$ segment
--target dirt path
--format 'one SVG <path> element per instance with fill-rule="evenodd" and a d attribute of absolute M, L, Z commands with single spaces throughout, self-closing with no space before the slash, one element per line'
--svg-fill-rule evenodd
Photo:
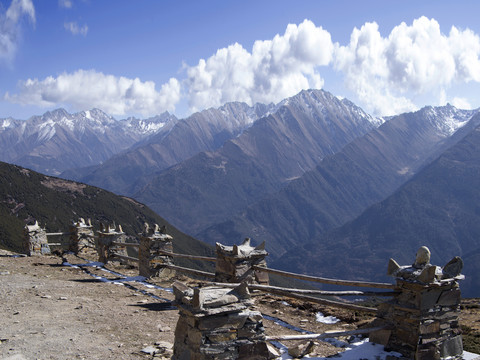
<path fill-rule="evenodd" d="M 61 258 L 49 257 L 14 258 L 0 257 L 0 313 L 2 325 L 0 329 L 0 358 L 31 359 L 145 359 L 148 355 L 141 353 L 142 349 L 161 341 L 173 343 L 173 332 L 177 319 L 177 310 L 163 310 L 158 301 L 149 296 L 121 285 L 99 282 L 80 269 L 70 268 L 61 266 Z M 171 293 L 155 290 L 155 295 L 172 299 Z"/>
<path fill-rule="evenodd" d="M 137 359 L 170 358 L 169 351 L 150 354 L 141 351 L 147 348 L 162 349 L 169 344 L 173 344 L 178 312 L 171 307 L 172 293 L 157 288 L 147 287 L 137 282 L 129 282 L 123 285 L 116 281 L 120 279 L 117 275 L 94 267 L 80 268 L 63 266 L 61 257 L 52 256 L 11 258 L 0 254 L 0 317 L 3 325 L 0 329 L 0 359 Z M 267 335 L 297 333 L 279 325 L 274 318 L 279 318 L 301 329 L 317 333 L 334 328 L 353 328 L 350 324 L 323 324 L 316 321 L 315 314 L 319 309 L 292 306 L 276 296 L 262 295 L 257 298 L 257 309 L 273 319 L 264 319 Z M 327 343 L 321 343 L 316 348 L 316 355 L 326 356 L 343 350 Z M 138 269 L 112 268 L 128 276 L 137 276 Z M 86 263 L 83 259 L 69 256 L 68 261 L 73 264 Z M 95 276 L 106 278 L 113 281 L 106 283 L 98 280 Z"/>

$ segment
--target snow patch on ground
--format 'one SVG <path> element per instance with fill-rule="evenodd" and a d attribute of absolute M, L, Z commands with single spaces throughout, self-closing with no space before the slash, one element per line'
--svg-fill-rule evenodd
<path fill-rule="evenodd" d="M 400 358 L 402 355 L 396 352 L 389 352 L 385 351 L 383 346 L 378 344 L 370 343 L 367 338 L 353 343 L 346 347 L 344 352 L 340 353 L 333 357 L 312 357 L 309 359 L 326 360 L 330 359 L 357 360 L 361 359 L 376 360 L 386 360 L 388 355 L 389 357 L 395 356 Z M 281 359 L 294 359 L 289 356 L 287 352 L 282 354 Z M 308 359 L 308 356 L 304 357 Z"/>
<path fill-rule="evenodd" d="M 326 324 L 334 324 L 340 321 L 341 320 L 333 316 L 324 316 L 323 313 L 319 312 L 317 313 L 316 314 L 316 321 L 319 322 Z"/>

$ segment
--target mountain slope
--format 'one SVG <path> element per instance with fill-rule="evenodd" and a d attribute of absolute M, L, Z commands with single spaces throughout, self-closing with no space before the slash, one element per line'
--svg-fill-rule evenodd
<path fill-rule="evenodd" d="M 480 296 L 480 210 L 480 127 L 477 127 L 467 136 L 426 167 L 390 197 L 379 203 L 374 205 L 356 219 L 297 248 L 293 248 L 274 265 L 287 267 L 291 270 L 306 271 L 327 276 L 335 276 L 360 279 L 380 280 L 384 278 L 388 260 L 391 256 L 401 264 L 411 264 L 419 247 L 425 245 L 432 251 L 432 264 L 443 266 L 453 257 L 458 255 L 464 259 L 466 280 L 461 283 L 462 293 L 466 296 Z M 341 257 L 334 255 L 341 253 Z"/>
<path fill-rule="evenodd" d="M 198 234 L 197 238 L 210 242 L 217 241 L 224 243 L 232 239 L 250 236 L 259 241 L 266 241 L 272 259 L 278 257 L 293 245 L 301 244 L 356 217 L 369 206 L 387 197 L 409 178 L 432 156 L 444 150 L 463 137 L 462 133 L 470 127 L 466 123 L 475 112 L 460 110 L 450 106 L 436 108 L 428 107 L 414 113 L 403 114 L 392 119 L 360 138 L 353 141 L 336 154 L 325 158 L 318 166 L 276 193 L 251 205 L 239 214 Z M 471 122 L 479 124 L 480 117 Z M 454 133 L 459 128 L 458 134 Z"/>
<path fill-rule="evenodd" d="M 40 116 L 35 116 L 25 121 L 6 119 L 0 120 L 0 160 L 20 165 L 34 170 L 53 175 L 57 175 L 68 168 L 90 166 L 101 162 L 141 140 L 157 132 L 164 127 L 169 128 L 170 124 L 176 121 L 175 117 L 167 113 L 149 119 L 143 120 L 132 118 L 117 121 L 100 110 L 95 109 L 74 114 L 70 114 L 63 109 L 58 109 Z"/>
<path fill-rule="evenodd" d="M 324 156 L 334 153 L 354 139 L 361 136 L 375 127 L 375 120 L 353 104 L 347 100 L 340 100 L 329 93 L 321 90 L 308 90 L 283 101 L 276 112 L 258 120 L 238 137 L 228 141 L 217 151 L 201 153 L 145 181 L 146 185 L 133 196 L 146 203 L 188 233 L 194 234 L 215 223 L 226 219 L 260 198 L 279 189 L 294 178 L 301 176 L 304 172 L 318 164 Z M 229 243 L 239 239 L 228 239 Z"/>
<path fill-rule="evenodd" d="M 112 157 L 104 163 L 92 169 L 80 170 L 65 173 L 61 176 L 70 178 L 101 187 L 119 193 L 131 195 L 143 184 L 135 184 L 143 176 L 147 176 L 176 164 L 202 151 L 215 151 L 227 140 L 235 137 L 252 124 L 258 117 L 262 116 L 272 109 L 274 105 L 268 105 L 257 104 L 251 107 L 244 103 L 227 103 L 227 104 L 217 109 L 213 108 L 196 113 L 185 119 L 179 121 L 167 131 L 162 131 L 143 141 L 130 150 Z"/>
<path fill-rule="evenodd" d="M 0 247 L 18 251 L 22 250 L 23 229 L 25 224 L 38 220 L 41 226 L 46 226 L 48 232 L 66 231 L 73 221 L 77 221 L 79 217 L 90 218 L 95 228 L 99 230 L 99 222 L 121 224 L 124 230 L 128 235 L 135 236 L 142 231 L 144 222 L 152 224 L 166 225 L 168 233 L 174 237 L 174 248 L 179 252 L 198 254 L 211 254 L 210 248 L 203 243 L 183 234 L 147 207 L 129 198 L 121 197 L 101 189 L 90 186 L 40 174 L 17 166 L 0 162 Z"/>

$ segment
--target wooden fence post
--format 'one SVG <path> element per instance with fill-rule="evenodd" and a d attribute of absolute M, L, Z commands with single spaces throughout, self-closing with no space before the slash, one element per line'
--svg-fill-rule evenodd
<path fill-rule="evenodd" d="M 255 270 L 253 266 L 262 267 L 266 267 L 265 257 L 269 254 L 265 250 L 265 242 L 256 247 L 250 246 L 250 239 L 246 238 L 244 242 L 240 245 L 227 246 L 216 243 L 216 249 L 217 259 L 216 263 L 215 282 L 238 283 L 246 281 L 248 283 L 255 283 L 265 285 L 269 285 L 269 278 L 267 273 L 259 270 Z"/>
<path fill-rule="evenodd" d="M 377 331 L 370 334 L 370 341 L 385 345 L 386 349 L 398 351 L 408 358 L 419 360 L 436 360 L 446 358 L 458 358 L 463 353 L 463 347 L 459 322 L 460 304 L 461 296 L 458 281 L 465 277 L 460 274 L 464 263 L 458 256 L 443 267 L 435 266 L 430 264 L 430 251 L 425 247 L 421 247 L 417 254 L 415 262 L 412 266 L 400 266 L 391 258 L 388 268 L 388 274 L 396 277 L 396 294 L 392 301 L 380 305 L 374 325 L 387 325 L 387 329 Z"/>
<path fill-rule="evenodd" d="M 172 253 L 173 249 L 172 236 L 168 235 L 165 228 L 160 228 L 157 224 L 151 229 L 147 223 L 145 223 L 144 230 L 141 236 L 139 250 L 139 275 L 148 278 L 155 277 L 159 277 L 165 280 L 172 278 L 175 274 L 175 271 L 161 265 L 173 265 L 173 257 L 164 254 L 165 252 Z"/>
<path fill-rule="evenodd" d="M 46 230 L 43 227 L 42 229 L 36 220 L 35 225 L 26 225 L 24 229 L 24 245 L 25 253 L 30 256 L 35 255 L 41 255 L 50 254 L 51 252 L 50 248 L 48 243 Z"/>

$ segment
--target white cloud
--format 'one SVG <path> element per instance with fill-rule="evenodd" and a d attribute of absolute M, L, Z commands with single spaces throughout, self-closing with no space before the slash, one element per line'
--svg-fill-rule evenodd
<path fill-rule="evenodd" d="M 457 108 L 461 109 L 470 110 L 472 109 L 472 107 L 468 100 L 464 98 L 456 97 L 454 97 L 451 102 L 451 104 Z"/>
<path fill-rule="evenodd" d="M 455 105 L 464 108 L 470 107 L 468 100 L 447 95 L 447 89 L 469 82 L 480 82 L 480 37 L 471 30 L 452 27 L 447 35 L 442 32 L 437 20 L 420 17 L 410 25 L 402 23 L 394 28 L 388 35 L 382 37 L 377 22 L 365 23 L 360 29 L 354 28 L 348 44 L 333 43 L 329 32 L 307 20 L 298 25 L 289 24 L 283 34 L 279 34 L 270 40 L 256 40 L 250 52 L 238 43 L 219 49 L 216 53 L 192 66 L 185 65 L 185 76 L 179 80 L 173 78 L 156 92 L 154 83 L 82 70 L 42 80 L 30 79 L 19 83 L 19 94 L 6 94 L 5 99 L 17 103 L 49 106 L 70 105 L 80 110 L 97 107 L 114 114 L 140 113 L 150 115 L 166 110 L 172 111 L 180 100 L 181 90 L 192 111 L 220 105 L 230 101 L 243 101 L 251 104 L 277 102 L 306 88 L 322 88 L 325 83 L 320 72 L 328 66 L 343 76 L 346 87 L 354 94 L 359 105 L 375 115 L 390 115 L 413 110 L 424 105 L 417 103 L 418 99 L 435 99 L 441 106 L 450 98 Z M 27 14 L 34 22 L 35 14 L 30 0 L 14 0 L 5 17 L 12 23 L 16 23 L 22 14 Z M 87 35 L 88 27 L 80 27 L 75 23 L 65 23 L 65 28 L 75 34 Z M 9 44 L 14 47 L 15 42 L 4 41 L 2 36 L 0 40 L 0 58 L 13 51 L 4 49 Z M 5 21 L 2 17 L 2 35 Z"/>
<path fill-rule="evenodd" d="M 359 29 L 355 28 L 351 34 L 350 43 L 346 46 L 336 46 L 334 67 L 344 73 L 346 86 L 356 94 L 367 110 L 378 114 L 387 115 L 415 109 L 416 105 L 410 99 L 416 95 L 430 93 L 440 99 L 445 96 L 445 90 L 454 83 L 462 83 L 472 81 L 480 81 L 480 38 L 470 30 L 462 30 L 452 27 L 448 35 L 443 34 L 436 20 L 423 17 L 417 19 L 409 26 L 403 23 L 395 27 L 387 37 L 382 37 L 376 23 L 367 23 Z"/>
<path fill-rule="evenodd" d="M 5 14 L 0 14 L 0 60 L 4 60 L 11 61 L 15 54 L 20 33 L 20 27 L 19 23 L 22 16 L 27 16 L 34 25 L 35 23 L 35 9 L 31 0 L 13 0 L 10 6 L 7 10 Z"/>
<path fill-rule="evenodd" d="M 81 28 L 76 22 L 65 22 L 63 27 L 74 35 L 82 34 L 80 35 L 86 36 L 88 31 L 88 27 L 87 25 L 83 25 Z"/>
<path fill-rule="evenodd" d="M 176 79 L 172 78 L 157 91 L 154 83 L 150 81 L 142 82 L 138 78 L 132 79 L 105 74 L 91 70 L 79 70 L 73 73 L 64 73 L 55 78 L 50 76 L 43 80 L 29 79 L 19 84 L 20 92 L 12 95 L 5 93 L 5 99 L 11 102 L 26 105 L 33 105 L 46 107 L 57 106 L 64 104 L 68 104 L 76 110 L 83 110 L 97 107 L 111 114 L 119 115 L 130 114 L 141 114 L 145 116 L 155 115 L 167 110 L 174 111 L 175 105 L 180 100 L 180 84 Z"/>
<path fill-rule="evenodd" d="M 288 24 L 284 35 L 277 35 L 271 40 L 259 40 L 255 42 L 250 52 L 237 43 L 221 49 L 207 59 L 201 59 L 196 66 L 187 66 L 187 79 L 184 84 L 191 109 L 196 110 L 212 106 L 218 106 L 228 101 L 244 101 L 250 104 L 257 102 L 275 102 L 307 88 L 323 88 L 324 82 L 321 73 L 322 66 L 331 66 L 344 76 L 345 86 L 354 93 L 362 107 L 377 115 L 390 115 L 413 110 L 422 105 L 414 102 L 418 95 L 426 95 L 441 102 L 446 96 L 446 90 L 455 84 L 473 81 L 480 82 L 480 40 L 478 35 L 468 29 L 464 30 L 452 27 L 449 34 L 442 33 L 437 20 L 420 17 L 410 25 L 403 23 L 397 26 L 386 36 L 381 35 L 377 22 L 365 23 L 360 29 L 354 28 L 349 43 L 344 46 L 337 43 L 333 44 L 329 32 L 307 20 L 298 25 Z"/>
<path fill-rule="evenodd" d="M 273 40 L 255 41 L 251 53 L 237 43 L 221 49 L 207 59 L 201 59 L 196 66 L 187 67 L 187 80 L 185 81 L 191 109 L 196 110 L 212 106 L 218 106 L 229 101 L 243 101 L 251 104 L 257 102 L 275 102 L 293 95 L 305 88 L 322 88 L 323 80 L 317 70 L 318 66 L 327 65 L 332 61 L 333 45 L 330 34 L 320 27 L 316 27 L 311 21 L 306 20 L 299 25 L 290 24 L 283 35 L 276 35 Z"/>
<path fill-rule="evenodd" d="M 72 8 L 73 4 L 74 3 L 70 0 L 59 0 L 58 2 L 60 7 L 63 7 L 68 9 Z"/>

